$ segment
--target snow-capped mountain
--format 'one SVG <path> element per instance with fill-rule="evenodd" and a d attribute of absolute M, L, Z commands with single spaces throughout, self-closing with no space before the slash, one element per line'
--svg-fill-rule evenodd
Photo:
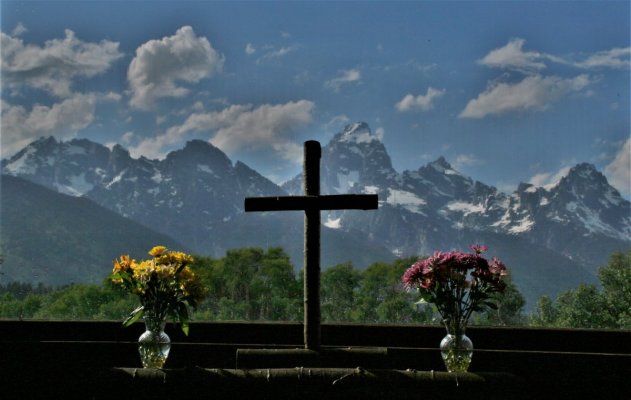
<path fill-rule="evenodd" d="M 371 213 L 360 213 L 353 211 L 335 211 L 322 216 L 324 225 L 341 230 L 368 232 L 368 237 L 378 239 L 396 255 L 429 254 L 436 250 L 465 249 L 472 243 L 486 243 L 491 247 L 492 255 L 500 256 L 512 267 L 515 278 L 531 302 L 542 294 L 553 294 L 565 288 L 575 287 L 581 281 L 594 281 L 597 267 L 606 263 L 611 253 L 631 249 L 631 207 L 591 164 L 576 165 L 557 185 L 544 188 L 522 183 L 513 194 L 503 193 L 495 188 L 462 175 L 442 157 L 414 171 L 396 172 L 383 145 L 365 123 L 350 124 L 322 149 L 322 193 L 378 193 L 380 202 L 379 211 Z M 300 193 L 301 176 L 297 176 L 282 187 L 290 193 Z"/>
<path fill-rule="evenodd" d="M 507 194 L 458 172 L 442 157 L 413 171 L 396 172 L 383 144 L 364 122 L 347 126 L 322 148 L 321 171 L 321 194 L 360 193 L 379 194 L 379 210 L 366 212 L 354 210 L 323 212 L 323 264 L 353 260 L 362 267 L 386 257 L 429 254 L 436 250 L 465 249 L 472 243 L 485 243 L 512 268 L 516 282 L 531 302 L 542 294 L 554 294 L 561 290 L 574 287 L 581 281 L 595 281 L 595 268 L 605 264 L 611 252 L 631 249 L 631 206 L 591 164 L 578 164 L 556 185 L 542 188 L 522 183 L 514 193 Z M 133 159 L 122 146 L 107 147 L 85 140 L 62 142 L 47 138 L 36 141 L 9 159 L 2 161 L 2 172 L 24 178 L 63 193 L 88 197 L 98 204 L 162 233 L 167 234 L 199 253 L 220 256 L 231 247 L 280 245 L 287 249 L 297 267 L 301 266 L 302 238 L 302 218 L 291 213 L 243 214 L 243 199 L 248 196 L 267 196 L 302 193 L 301 175 L 279 187 L 241 162 L 234 164 L 224 153 L 207 142 L 191 141 L 182 149 L 169 153 L 164 160 Z"/>
<path fill-rule="evenodd" d="M 631 248 L 631 204 L 623 198 L 591 164 L 578 164 L 557 185 L 544 188 L 522 183 L 512 195 L 505 194 L 492 187 L 464 176 L 456 170 L 442 157 L 414 171 L 396 172 L 383 145 L 364 122 L 348 126 L 334 137 L 322 150 L 322 191 L 330 193 L 378 193 L 380 201 L 380 212 L 362 215 L 350 212 L 331 213 L 324 219 L 330 226 L 345 229 L 367 229 L 374 234 L 386 232 L 381 236 L 391 250 L 399 254 L 426 254 L 437 248 L 462 247 L 459 237 L 485 233 L 500 234 L 524 239 L 531 243 L 559 252 L 594 269 L 610 254 L 595 255 L 594 247 L 611 252 L 617 248 Z M 299 176 L 283 186 L 289 193 L 297 193 L 301 177 Z"/>
<path fill-rule="evenodd" d="M 116 144 L 110 151 L 107 147 L 85 140 L 74 140 L 67 142 L 58 142 L 50 137 L 34 142 L 2 164 L 3 173 L 18 176 L 66 194 L 87 196 L 98 204 L 162 233 L 170 235 L 198 252 L 205 251 L 211 246 L 214 226 L 230 219 L 243 211 L 243 200 L 245 196 L 278 195 L 286 194 L 283 190 L 241 162 L 234 165 L 224 153 L 207 142 L 196 140 L 188 142 L 183 149 L 171 152 L 164 160 L 133 159 L 127 150 Z"/>

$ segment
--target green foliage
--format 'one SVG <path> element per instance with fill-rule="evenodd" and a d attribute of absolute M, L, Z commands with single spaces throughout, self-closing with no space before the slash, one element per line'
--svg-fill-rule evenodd
<path fill-rule="evenodd" d="M 117 320 L 127 316 L 136 306 L 136 300 L 132 297 L 121 296 L 119 292 L 112 287 L 84 284 L 77 284 L 52 293 L 47 297 L 46 301 L 34 315 L 34 318 L 41 319 L 61 319 L 84 320 Z"/>
<path fill-rule="evenodd" d="M 302 288 L 296 277 L 288 255 L 281 248 L 270 248 L 266 252 L 259 248 L 246 248 L 228 251 L 224 259 L 216 260 L 210 258 L 198 257 L 192 267 L 195 272 L 200 275 L 204 284 L 209 290 L 209 296 L 194 315 L 198 319 L 215 320 L 299 320 L 302 316 Z"/>
<path fill-rule="evenodd" d="M 473 323 L 483 325 L 506 326 L 522 325 L 526 322 L 526 318 L 523 314 L 523 308 L 525 307 L 526 301 L 509 275 L 505 279 L 506 287 L 503 293 L 495 293 L 493 296 L 494 304 L 498 306 L 495 308 L 492 307 L 481 314 L 473 318 Z"/>
<path fill-rule="evenodd" d="M 321 316 L 324 321 L 353 321 L 352 316 L 356 306 L 357 298 L 357 291 L 359 287 L 361 275 L 359 271 L 355 270 L 350 262 L 337 265 L 326 270 L 321 275 Z"/>
<path fill-rule="evenodd" d="M 599 268 L 598 275 L 603 288 L 602 294 L 616 326 L 623 329 L 631 329 L 631 250 L 626 253 L 616 253 L 611 256 L 608 266 Z"/>
<path fill-rule="evenodd" d="M 553 300 L 548 296 L 543 296 L 538 300 L 537 307 L 535 313 L 531 317 L 530 324 L 534 326 L 546 326 L 551 327 L 555 326 L 555 322 L 557 318 L 557 311 Z"/>
<path fill-rule="evenodd" d="M 296 274 L 288 256 L 281 248 L 244 248 L 229 251 L 222 259 L 196 256 L 191 268 L 209 291 L 208 297 L 198 305 L 190 317 L 194 320 L 270 320 L 301 321 L 303 317 L 303 273 Z M 357 269 L 350 262 L 336 265 L 323 271 L 321 275 L 321 304 L 322 320 L 328 322 L 397 323 L 435 323 L 439 320 L 434 308 L 427 304 L 418 304 L 418 293 L 405 291 L 401 282 L 402 273 L 418 258 L 413 257 L 386 263 L 374 263 L 364 270 Z M 56 289 L 26 284 L 8 284 L 0 287 L 0 318 L 35 318 L 88 320 L 93 319 L 122 320 L 140 305 L 137 298 L 106 281 L 103 285 L 79 284 Z M 513 324 L 522 322 L 523 298 L 514 285 L 509 282 L 509 287 L 494 314 L 480 315 L 475 323 Z"/>
<path fill-rule="evenodd" d="M 554 302 L 547 296 L 542 297 L 537 304 L 537 309 L 531 319 L 531 324 L 537 326 L 547 326 L 581 328 L 608 328 L 631 329 L 631 250 L 626 253 L 616 253 L 611 256 L 609 264 L 598 269 L 598 275 L 602 286 L 602 290 L 594 285 L 581 284 L 575 289 L 562 292 Z"/>
<path fill-rule="evenodd" d="M 417 257 L 412 257 L 405 259 L 397 260 L 390 264 L 384 263 L 375 263 L 362 272 L 363 277 L 357 295 L 358 299 L 355 317 L 356 321 L 366 322 L 393 323 L 431 322 L 431 309 L 428 315 L 427 307 L 419 307 L 414 303 L 418 300 L 416 294 L 405 291 L 401 282 L 401 277 L 406 269 L 415 261 Z"/>

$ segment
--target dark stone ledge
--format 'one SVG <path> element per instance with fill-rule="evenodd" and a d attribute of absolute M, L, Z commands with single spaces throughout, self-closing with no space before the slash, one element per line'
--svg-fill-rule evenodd
<path fill-rule="evenodd" d="M 347 369 L 339 368 L 298 368 L 237 370 L 233 369 L 210 369 L 192 368 L 173 370 L 155 370 L 122 368 L 109 371 L 108 378 L 118 389 L 119 393 L 109 393 L 102 399 L 117 398 L 124 394 L 132 398 L 175 398 L 178 394 L 187 393 L 195 396 L 222 399 L 316 399 L 459 399 L 505 399 L 508 394 L 512 399 L 522 394 L 523 383 L 514 376 L 504 373 L 473 373 L 451 374 L 446 372 L 424 371 L 378 370 L 358 368 Z"/>
<path fill-rule="evenodd" d="M 275 368 L 252 364 L 250 369 L 237 369 L 237 349 L 259 354 L 282 352 L 300 347 L 303 327 L 296 323 L 198 323 L 191 325 L 191 337 L 185 337 L 172 326 L 166 328 L 174 342 L 165 371 L 152 371 L 132 368 L 140 365 L 135 342 L 143 329 L 141 323 L 123 330 L 117 322 L 0 321 L 0 399 L 145 398 L 227 398 L 231 400 L 257 398 L 433 399 L 454 398 L 460 399 L 491 398 L 547 400 L 552 399 L 631 399 L 631 332 L 518 328 L 490 328 L 472 327 L 468 330 L 475 347 L 470 378 L 457 381 L 471 389 L 466 394 L 437 379 L 444 376 L 444 372 L 434 372 L 433 381 L 427 379 L 428 371 L 445 371 L 437 347 L 444 333 L 440 327 L 325 324 L 322 328 L 323 351 L 341 352 L 345 347 L 362 348 L 373 361 L 367 362 L 363 355 L 327 367 L 347 367 L 351 369 L 320 368 L 322 377 L 307 382 L 301 372 L 282 373 L 296 368 Z M 271 383 L 262 377 L 250 371 L 270 371 Z M 331 383 L 347 375 L 337 386 Z M 142 394 L 155 392 L 160 392 L 155 397 Z M 292 360 L 300 368 L 301 360 Z M 329 374 L 348 372 L 339 376 Z"/>

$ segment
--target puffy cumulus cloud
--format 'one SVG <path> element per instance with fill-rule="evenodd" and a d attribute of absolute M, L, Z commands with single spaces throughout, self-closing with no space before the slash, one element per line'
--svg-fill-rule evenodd
<path fill-rule="evenodd" d="M 217 52 L 205 37 L 197 37 L 193 30 L 190 26 L 184 26 L 176 31 L 175 35 L 157 40 L 150 40 L 139 47 L 129 66 L 127 76 L 131 91 L 130 105 L 137 108 L 146 110 L 152 108 L 158 99 L 166 97 L 182 97 L 189 93 L 188 89 L 177 84 L 181 82 L 196 83 L 221 71 L 224 63 L 224 57 Z"/>
<path fill-rule="evenodd" d="M 588 69 L 597 68 L 628 69 L 631 67 L 631 47 L 625 48 L 616 48 L 605 51 L 598 52 L 589 56 L 586 60 L 574 64 L 579 67 Z"/>
<path fill-rule="evenodd" d="M 411 94 L 406 95 L 402 100 L 395 104 L 395 108 L 400 112 L 413 111 L 413 110 L 424 111 L 428 111 L 434 107 L 434 100 L 443 96 L 445 92 L 445 89 L 437 89 L 430 87 L 427 90 L 425 95 L 421 95 L 415 96 Z"/>
<path fill-rule="evenodd" d="M 119 44 L 115 42 L 104 40 L 97 43 L 84 42 L 76 37 L 74 31 L 66 29 L 64 38 L 46 41 L 43 46 L 27 44 L 17 36 L 27 28 L 18 26 L 14 31 L 14 37 L 1 32 L 1 59 L 2 76 L 5 84 L 13 90 L 19 90 L 23 85 L 44 90 L 60 98 L 72 96 L 72 81 L 77 77 L 92 77 L 102 73 L 109 69 L 113 62 L 123 56 L 118 48 Z"/>
<path fill-rule="evenodd" d="M 341 74 L 337 77 L 332 79 L 325 82 L 325 87 L 333 90 L 338 93 L 342 86 L 351 83 L 360 81 L 361 77 L 361 71 L 358 69 L 352 69 L 348 70 L 341 71 Z"/>
<path fill-rule="evenodd" d="M 624 197 L 628 199 L 631 198 L 631 138 L 628 138 L 623 144 L 617 153 L 613 161 L 606 166 L 604 172 L 610 183 L 620 191 Z"/>
<path fill-rule="evenodd" d="M 55 136 L 60 139 L 71 139 L 81 130 L 89 126 L 94 120 L 96 106 L 98 102 L 117 100 L 117 95 L 77 94 L 51 106 L 41 105 L 36 104 L 29 110 L 22 106 L 12 105 L 2 100 L 1 124 L 2 157 L 10 156 L 38 138 L 44 136 Z"/>
<path fill-rule="evenodd" d="M 283 158 L 295 162 L 301 161 L 302 147 L 291 140 L 290 136 L 311 122 L 314 103 L 305 99 L 300 101 L 274 105 L 266 104 L 258 106 L 246 105 L 232 105 L 220 111 L 205 113 L 193 113 L 186 119 L 182 125 L 172 127 L 163 134 L 143 140 L 136 146 L 130 149 L 131 153 L 137 156 L 143 155 L 150 158 L 162 158 L 170 145 L 174 145 L 184 140 L 189 133 L 195 132 L 214 131 L 214 135 L 210 141 L 216 146 L 229 153 L 237 151 L 254 152 L 270 148 Z"/>
<path fill-rule="evenodd" d="M 493 114 L 503 114 L 508 112 L 532 110 L 544 110 L 553 102 L 570 93 L 580 91 L 590 84 L 590 78 L 586 75 L 580 75 L 573 78 L 567 79 L 554 76 L 544 77 L 540 75 L 532 75 L 515 84 L 505 83 L 496 83 L 491 85 L 475 99 L 470 100 L 463 111 L 459 114 L 459 118 L 481 118 Z"/>
<path fill-rule="evenodd" d="M 302 164 L 304 157 L 304 145 L 295 142 L 287 141 L 279 141 L 271 144 L 272 148 L 276 154 L 285 160 L 293 164 Z"/>
<path fill-rule="evenodd" d="M 276 105 L 262 105 L 255 108 L 250 106 L 232 106 L 221 112 L 210 115 L 210 126 L 218 131 L 210 142 L 227 152 L 245 149 L 250 150 L 257 150 L 271 145 L 282 157 L 294 159 L 293 155 L 288 152 L 286 156 L 284 151 L 289 150 L 286 146 L 289 136 L 310 123 L 312 119 L 312 113 L 315 106 L 313 102 L 305 100 Z"/>

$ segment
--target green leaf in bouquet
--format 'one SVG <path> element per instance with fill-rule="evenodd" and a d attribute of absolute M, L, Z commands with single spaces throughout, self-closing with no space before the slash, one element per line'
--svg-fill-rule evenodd
<path fill-rule="evenodd" d="M 144 306 L 140 306 L 130 313 L 130 314 L 123 322 L 123 326 L 126 327 L 130 326 L 132 324 L 140 319 L 144 314 Z"/>

